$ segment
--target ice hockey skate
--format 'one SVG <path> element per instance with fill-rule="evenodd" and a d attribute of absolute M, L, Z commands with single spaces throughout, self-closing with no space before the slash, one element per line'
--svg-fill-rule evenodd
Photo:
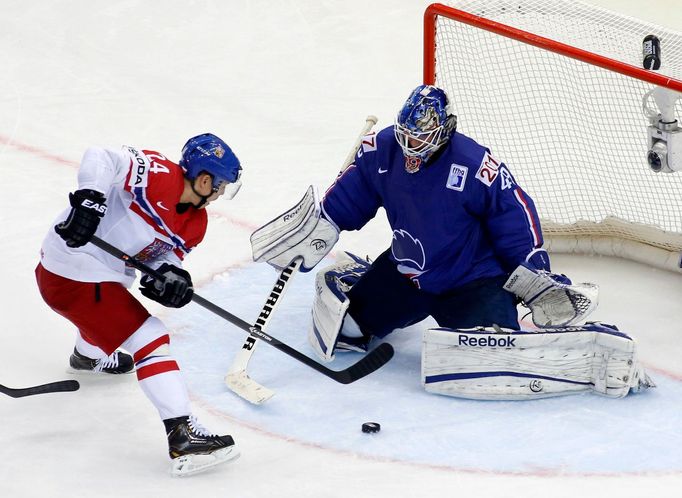
<path fill-rule="evenodd" d="M 172 460 L 171 467 L 171 476 L 185 476 L 205 471 L 217 465 L 235 460 L 240 454 L 231 435 L 220 436 L 211 433 L 199 424 L 194 416 L 188 416 L 164 420 L 168 437 L 169 453 Z"/>
<path fill-rule="evenodd" d="M 349 337 L 340 332 L 333 352 L 345 353 L 343 352 L 352 352 L 367 353 L 371 338 L 366 336 L 358 337 Z"/>
<path fill-rule="evenodd" d="M 75 349 L 69 360 L 70 367 L 69 370 L 71 373 L 116 374 L 125 374 L 133 372 L 134 368 L 133 357 L 118 350 L 107 357 L 102 359 L 93 359 L 81 354 Z"/>

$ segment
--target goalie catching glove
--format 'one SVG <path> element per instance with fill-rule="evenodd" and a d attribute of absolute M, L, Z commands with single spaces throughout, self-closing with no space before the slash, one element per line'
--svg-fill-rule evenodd
<path fill-rule="evenodd" d="M 301 201 L 289 210 L 255 231 L 251 236 L 253 259 L 257 262 L 267 262 L 280 271 L 291 263 L 295 258 L 302 258 L 300 272 L 308 272 L 328 254 L 339 238 L 339 231 L 335 226 L 321 215 L 321 207 L 316 189 L 311 185 Z"/>
<path fill-rule="evenodd" d="M 598 302 L 598 288 L 595 284 L 587 283 L 573 284 L 567 276 L 549 272 L 549 261 L 545 249 L 539 249 L 532 252 L 524 263 L 520 264 L 512 273 L 504 285 L 504 289 L 518 296 L 531 311 L 533 323 L 538 327 L 561 326 L 573 325 L 582 322 L 596 309 Z"/>

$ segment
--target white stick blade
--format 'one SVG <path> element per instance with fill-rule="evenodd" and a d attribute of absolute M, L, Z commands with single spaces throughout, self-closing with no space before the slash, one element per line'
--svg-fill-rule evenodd
<path fill-rule="evenodd" d="M 275 392 L 261 385 L 249 377 L 245 370 L 231 372 L 225 377 L 225 382 L 229 389 L 239 396 L 253 404 L 260 405 L 274 396 Z"/>

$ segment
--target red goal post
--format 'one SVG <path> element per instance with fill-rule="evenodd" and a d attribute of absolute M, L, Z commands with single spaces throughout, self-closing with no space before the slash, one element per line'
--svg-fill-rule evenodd
<path fill-rule="evenodd" d="M 451 6 L 432 4 L 424 11 L 424 82 L 447 89 L 458 117 L 458 129 L 487 146 L 509 165 L 516 178 L 536 201 L 549 250 L 556 252 L 580 252 L 619 256 L 679 272 L 682 249 L 682 173 L 653 173 L 647 163 L 649 121 L 643 112 L 643 98 L 652 88 L 661 87 L 682 93 L 682 34 L 612 12 L 571 0 L 462 0 Z M 663 64 L 658 72 L 642 68 L 642 39 L 652 33 L 661 40 Z M 682 117 L 682 100 L 678 100 L 672 112 Z"/>

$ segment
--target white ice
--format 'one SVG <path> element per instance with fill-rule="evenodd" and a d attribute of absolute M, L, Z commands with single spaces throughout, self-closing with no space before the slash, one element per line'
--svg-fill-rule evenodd
<path fill-rule="evenodd" d="M 41 241 L 75 184 L 79 157 L 88 145 L 129 143 L 159 150 L 174 158 L 187 137 L 209 130 L 225 137 L 244 163 L 244 187 L 235 200 L 213 204 L 207 238 L 186 260 L 200 294 L 250 322 L 255 319 L 276 276 L 267 266 L 250 263 L 250 231 L 296 202 L 310 183 L 324 189 L 333 179 L 368 114 L 376 114 L 386 126 L 408 91 L 421 80 L 422 1 L 150 1 L 91 1 L 33 2 L 3 0 L 0 22 L 0 165 L 4 189 L 0 205 L 0 225 L 5 231 L 2 247 L 0 383 L 17 388 L 71 377 L 64 372 L 73 343 L 73 328 L 43 304 L 32 277 Z M 348 387 L 337 384 L 265 345 L 259 345 L 250 368 L 252 376 L 278 393 L 262 407 L 251 406 L 227 390 L 222 379 L 245 334 L 194 304 L 175 311 L 149 305 L 173 331 L 173 351 L 182 365 L 198 416 L 210 429 L 235 436 L 244 456 L 232 465 L 184 480 L 169 478 L 163 427 L 132 376 L 112 379 L 82 378 L 80 392 L 0 400 L 0 497 L 162 496 L 311 497 L 521 496 L 526 497 L 675 497 L 682 487 L 682 335 L 682 277 L 623 260 L 558 255 L 553 267 L 579 280 L 601 284 L 601 306 L 594 316 L 637 337 L 643 359 L 659 386 L 657 390 L 615 401 L 589 395 L 531 402 L 471 402 L 426 394 L 419 385 L 419 330 L 406 330 L 389 337 L 398 354 L 384 369 Z M 305 341 L 313 275 L 297 274 L 268 330 L 277 338 L 312 355 Z M 679 30 L 682 8 L 668 1 L 593 0 L 597 4 Z M 337 248 L 375 257 L 389 244 L 390 235 L 382 214 L 361 232 L 344 234 Z M 363 421 L 381 422 L 383 431 L 370 437 L 359 431 Z M 331 364 L 336 370 L 360 358 L 351 354 Z"/>

